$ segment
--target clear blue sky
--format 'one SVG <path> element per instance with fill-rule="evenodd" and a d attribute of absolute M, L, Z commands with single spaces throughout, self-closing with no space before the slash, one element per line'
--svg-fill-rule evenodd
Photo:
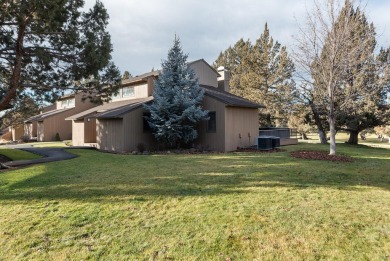
<path fill-rule="evenodd" d="M 166 58 L 167 52 L 172 44 L 175 33 L 180 37 L 184 51 L 189 54 L 189 61 L 203 58 L 210 63 L 214 61 L 220 52 L 236 42 L 240 38 L 255 40 L 262 32 L 266 21 L 269 26 L 271 35 L 282 44 L 292 49 L 293 43 L 293 35 L 297 33 L 297 23 L 303 23 L 306 9 L 310 9 L 313 0 L 173 0 L 101 0 L 107 9 L 110 16 L 109 30 L 111 34 L 114 51 L 113 56 L 114 61 L 121 71 L 128 70 L 134 75 L 140 74 L 155 68 L 160 68 L 161 60 Z M 377 29 L 379 46 L 390 46 L 390 0 L 370 0 L 365 2 L 367 17 L 373 22 Z M 90 8 L 96 0 L 86 0 L 86 7 Z"/>

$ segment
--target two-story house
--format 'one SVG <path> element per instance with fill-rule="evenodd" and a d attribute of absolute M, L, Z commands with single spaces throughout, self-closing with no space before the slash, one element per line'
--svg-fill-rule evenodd
<path fill-rule="evenodd" d="M 83 99 L 84 94 L 81 92 L 76 94 L 71 94 L 63 96 L 54 104 L 45 108 L 44 109 L 41 114 L 36 115 L 26 120 L 24 128 L 24 135 L 31 139 L 35 139 L 38 141 L 52 141 L 56 139 L 57 133 L 61 140 L 67 140 L 72 139 L 72 123 L 65 120 L 65 118 L 95 106 L 95 104 Z"/>
<path fill-rule="evenodd" d="M 153 93 L 154 81 L 159 75 L 160 71 L 154 71 L 124 81 L 122 87 L 117 96 L 112 97 L 111 102 L 85 111 L 67 118 L 73 125 L 73 145 L 83 145 L 91 143 L 99 149 L 107 151 L 124 152 L 130 152 L 137 149 L 137 144 L 142 144 L 149 150 L 156 149 L 157 143 L 145 119 L 147 114 L 142 105 L 153 100 Z M 201 59 L 188 64 L 195 72 L 201 87 L 206 92 L 202 104 L 203 108 L 209 111 L 209 120 L 199 124 L 198 129 L 199 138 L 193 144 L 209 149 L 219 151 L 232 151 L 239 147 L 254 145 L 254 139 L 258 134 L 258 109 L 262 106 L 229 93 L 228 78 L 228 72 L 222 68 L 218 71 L 213 68 L 205 60 Z"/>

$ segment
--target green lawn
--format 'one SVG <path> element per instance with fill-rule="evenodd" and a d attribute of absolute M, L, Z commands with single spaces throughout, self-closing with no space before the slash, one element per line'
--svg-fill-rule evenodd
<path fill-rule="evenodd" d="M 12 149 L 0 149 L 0 155 L 4 155 L 13 160 L 26 160 L 31 159 L 42 158 L 39 155 L 24 151 L 20 150 Z"/>
<path fill-rule="evenodd" d="M 365 145 L 373 147 L 385 148 L 390 149 L 390 143 L 389 143 L 387 138 L 384 139 L 384 141 L 380 141 L 375 134 L 370 134 L 366 135 L 366 140 L 361 140 L 360 135 L 359 138 L 359 144 Z M 339 143 L 345 143 L 349 138 L 349 134 L 345 132 L 338 132 L 336 135 L 336 141 Z M 308 140 L 304 141 L 303 140 L 299 140 L 300 142 L 311 143 L 318 143 L 318 134 L 314 133 L 310 133 L 306 136 L 308 136 Z M 297 136 L 300 138 L 300 135 Z"/>
<path fill-rule="evenodd" d="M 339 163 L 297 159 L 289 157 L 289 152 L 267 154 L 237 153 L 206 155 L 162 155 L 144 156 L 116 155 L 87 150 L 70 150 L 80 155 L 79 158 L 0 173 L 0 260 L 222 260 L 335 260 L 390 260 L 390 150 L 341 144 L 337 147 L 339 152 L 353 157 L 354 163 Z M 328 150 L 328 146 L 313 144 L 286 147 L 287 150 L 308 149 Z"/>

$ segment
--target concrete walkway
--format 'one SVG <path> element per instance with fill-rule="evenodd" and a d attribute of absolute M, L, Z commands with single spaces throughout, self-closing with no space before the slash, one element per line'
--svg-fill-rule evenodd
<path fill-rule="evenodd" d="M 75 158 L 79 156 L 77 155 L 66 152 L 63 148 L 35 148 L 27 144 L 21 145 L 9 145 L 6 147 L 10 148 L 23 150 L 29 152 L 43 156 L 43 158 L 27 160 L 10 161 L 2 164 L 8 167 L 16 167 L 49 162 L 65 160 Z M 93 149 L 95 148 L 89 147 L 70 147 L 66 149 Z"/>

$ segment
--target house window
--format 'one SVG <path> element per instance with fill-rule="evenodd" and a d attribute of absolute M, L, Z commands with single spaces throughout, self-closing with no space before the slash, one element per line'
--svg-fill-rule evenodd
<path fill-rule="evenodd" d="M 121 98 L 122 89 L 119 89 L 117 94 L 112 94 L 111 98 L 112 100 L 116 100 Z"/>
<path fill-rule="evenodd" d="M 68 99 L 68 107 L 74 107 L 75 105 L 75 99 Z"/>
<path fill-rule="evenodd" d="M 211 133 L 215 133 L 216 131 L 216 113 L 215 111 L 211 111 L 210 113 L 209 111 L 208 117 L 209 115 L 209 120 L 207 122 L 207 132 Z"/>
<path fill-rule="evenodd" d="M 146 132 L 150 132 L 151 130 L 151 128 L 147 120 L 151 115 L 150 112 L 144 112 L 143 115 L 143 131 Z"/>
<path fill-rule="evenodd" d="M 135 95 L 134 88 L 135 87 L 124 87 L 122 93 L 122 97 L 133 97 Z"/>
<path fill-rule="evenodd" d="M 75 106 L 75 100 L 74 98 L 72 99 L 68 99 L 61 101 L 61 108 L 70 108 Z"/>
<path fill-rule="evenodd" d="M 123 98 L 132 97 L 136 96 L 135 95 L 134 87 L 126 87 L 119 89 L 117 94 L 112 94 L 111 99 L 113 100 L 117 100 Z"/>

